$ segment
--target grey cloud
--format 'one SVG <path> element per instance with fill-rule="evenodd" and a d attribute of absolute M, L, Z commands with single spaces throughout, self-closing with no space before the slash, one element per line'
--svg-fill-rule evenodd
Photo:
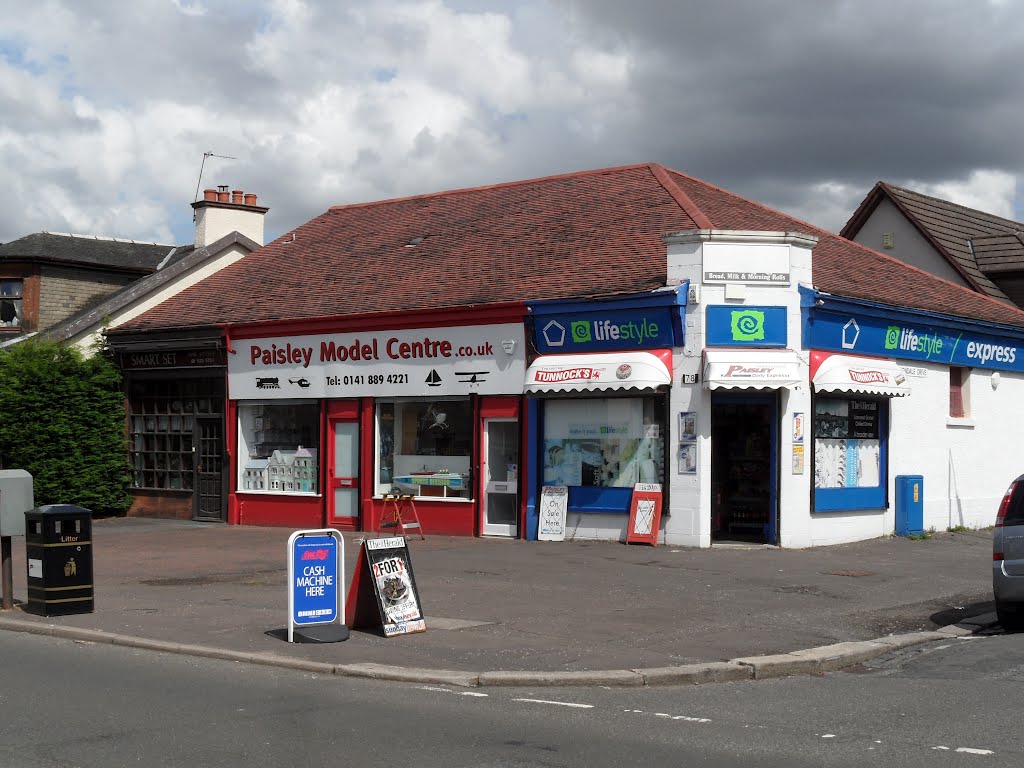
<path fill-rule="evenodd" d="M 100 0 L 27 5 L 10 35 L 32 37 L 28 50 L 52 68 L 44 77 L 66 95 L 80 93 L 98 108 L 140 114 L 153 104 L 169 104 L 164 125 L 132 140 L 133 165 L 119 180 L 133 194 L 165 207 L 179 241 L 190 238 L 187 221 L 203 151 L 210 150 L 239 158 L 207 162 L 202 187 L 223 183 L 255 192 L 270 209 L 268 236 L 280 234 L 334 205 L 637 162 L 660 162 L 835 230 L 878 178 L 927 183 L 966 178 L 980 167 L 1020 174 L 1019 127 L 1024 121 L 1020 51 L 1024 42 L 1024 7 L 1011 3 L 891 0 L 738 0 L 623 3 L 619 0 L 504 3 L 497 0 L 449 0 L 447 6 L 461 12 L 507 14 L 514 51 L 530 60 L 541 83 L 574 82 L 573 53 L 584 47 L 628 57 L 628 84 L 620 90 L 601 87 L 587 100 L 529 97 L 505 115 L 483 95 L 463 94 L 447 61 L 429 61 L 427 29 L 369 3 L 307 4 L 308 19 L 293 29 L 259 2 L 210 3 L 204 16 L 186 15 L 167 2 L 138 2 L 116 7 Z M 0 209 L 0 241 L 48 227 L 45 207 L 31 207 L 31 190 L 50 182 L 99 209 L 116 204 L 114 193 L 78 170 L 77 158 L 53 156 L 62 139 L 101 130 L 95 119 L 78 116 L 67 102 L 12 99 L 4 102 L 5 125 L 19 137 L 15 145 L 0 143 L 0 174 L 10 179 Z M 399 118 L 378 93 L 358 89 L 411 74 L 466 99 L 472 112 L 448 135 L 425 122 L 412 146 L 398 146 Z M 362 142 L 342 129 L 310 146 L 298 117 L 304 106 L 355 92 L 347 117 L 372 139 Z M 815 189 L 831 184 L 827 202 Z"/>

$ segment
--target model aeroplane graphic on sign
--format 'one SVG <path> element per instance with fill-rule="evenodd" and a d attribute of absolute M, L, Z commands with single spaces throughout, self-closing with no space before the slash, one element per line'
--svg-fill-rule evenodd
<path fill-rule="evenodd" d="M 485 381 L 489 371 L 477 371 L 475 372 L 455 372 L 455 375 L 462 378 L 459 379 L 460 383 L 479 383 Z"/>

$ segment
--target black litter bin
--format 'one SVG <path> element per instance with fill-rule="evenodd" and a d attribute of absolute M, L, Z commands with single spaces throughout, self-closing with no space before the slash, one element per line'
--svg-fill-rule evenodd
<path fill-rule="evenodd" d="M 24 610 L 46 616 L 94 612 L 94 598 L 91 528 L 92 511 L 75 505 L 59 504 L 44 506 L 25 512 L 25 529 L 28 599 Z"/>

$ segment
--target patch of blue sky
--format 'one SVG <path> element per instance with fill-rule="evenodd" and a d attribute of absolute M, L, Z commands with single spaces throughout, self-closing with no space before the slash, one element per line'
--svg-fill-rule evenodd
<path fill-rule="evenodd" d="M 372 72 L 373 79 L 377 82 L 389 82 L 395 79 L 398 74 L 397 68 L 391 67 L 382 67 L 373 69 Z"/>
<path fill-rule="evenodd" d="M 41 62 L 27 59 L 24 46 L 15 41 L 6 39 L 0 38 L 0 57 L 13 67 L 23 70 L 35 75 L 40 75 L 45 73 L 50 69 Z"/>
<path fill-rule="evenodd" d="M 170 228 L 172 232 L 175 244 L 190 244 L 194 243 L 195 237 L 195 227 L 192 216 L 192 211 L 186 207 L 178 205 L 174 205 L 170 223 Z M 179 212 L 178 207 L 183 207 L 186 209 Z"/>

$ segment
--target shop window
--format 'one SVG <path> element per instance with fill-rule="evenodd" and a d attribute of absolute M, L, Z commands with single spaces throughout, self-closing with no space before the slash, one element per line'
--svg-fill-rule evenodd
<path fill-rule="evenodd" d="M 864 399 L 829 397 L 816 397 L 813 429 L 814 461 L 815 512 L 860 509 L 883 509 L 886 504 L 885 489 L 886 469 L 886 436 L 888 401 L 884 399 Z"/>
<path fill-rule="evenodd" d="M 23 280 L 7 279 L 0 279 L 0 328 L 21 328 L 23 324 Z"/>
<path fill-rule="evenodd" d="M 317 494 L 320 407 L 318 403 L 275 403 L 243 403 L 238 405 L 238 433 L 240 462 L 239 490 L 253 492 L 265 491 L 289 494 Z"/>
<path fill-rule="evenodd" d="M 441 498 L 472 498 L 471 463 L 474 428 L 470 398 L 379 400 L 377 404 L 378 457 L 376 494 L 396 492 Z"/>
<path fill-rule="evenodd" d="M 970 416 L 969 399 L 969 391 L 970 369 L 956 366 L 950 366 L 949 371 L 949 418 L 966 418 Z"/>
<path fill-rule="evenodd" d="M 132 487 L 138 489 L 192 490 L 194 486 L 194 453 L 196 416 L 219 416 L 223 409 L 223 379 L 139 380 L 131 381 L 128 387 L 129 447 L 132 466 Z"/>
<path fill-rule="evenodd" d="M 610 488 L 632 488 L 636 482 L 664 482 L 665 445 L 663 423 L 663 408 L 659 397 L 601 399 L 553 400 L 545 401 L 543 439 L 543 484 L 595 489 Z M 593 506 L 589 511 L 627 511 L 628 498 L 620 510 L 617 501 L 607 502 L 616 508 L 607 508 L 597 501 L 601 494 L 584 494 L 570 490 L 570 505 Z"/>

